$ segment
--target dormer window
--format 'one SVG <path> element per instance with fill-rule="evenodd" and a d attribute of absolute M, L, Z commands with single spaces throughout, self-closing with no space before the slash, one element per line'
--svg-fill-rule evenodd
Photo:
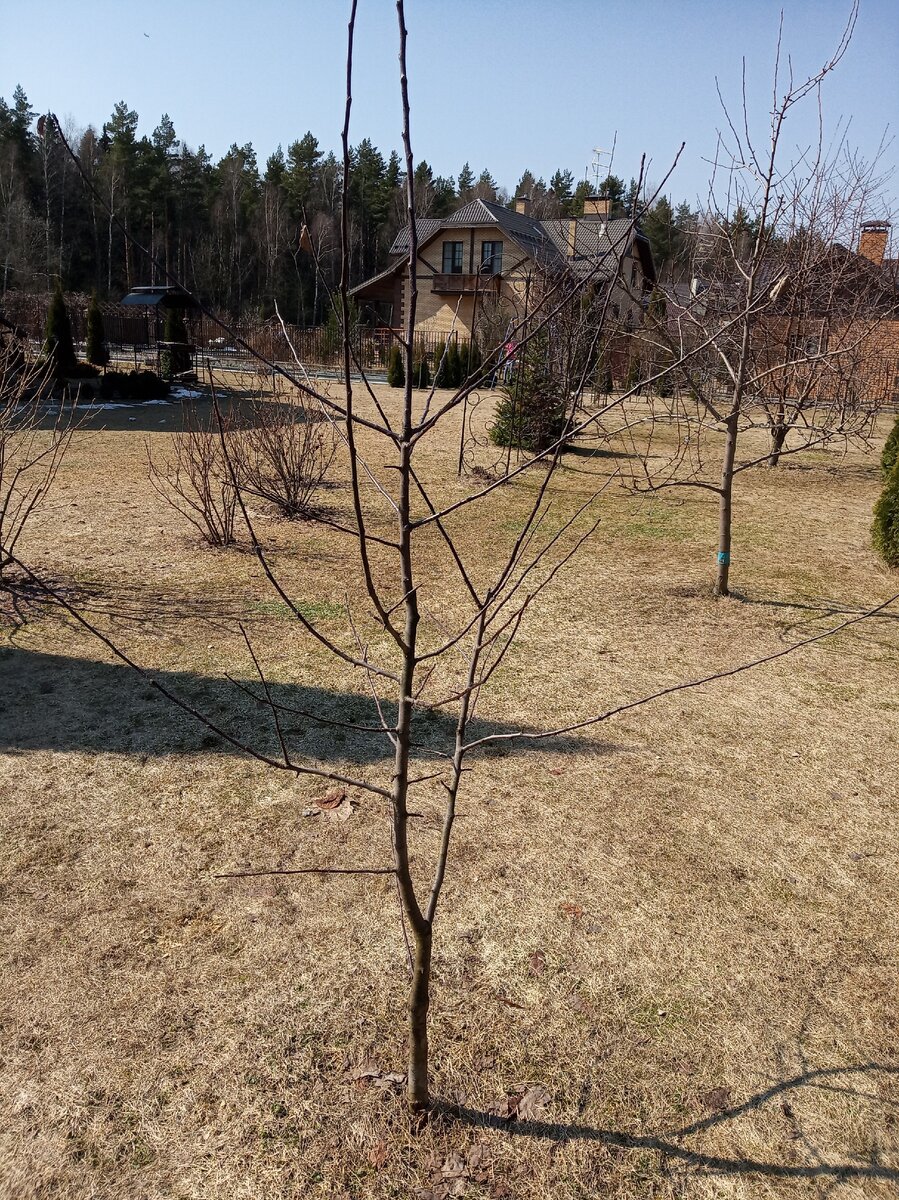
<path fill-rule="evenodd" d="M 461 274 L 463 269 L 463 241 L 448 241 L 443 243 L 443 274 Z"/>

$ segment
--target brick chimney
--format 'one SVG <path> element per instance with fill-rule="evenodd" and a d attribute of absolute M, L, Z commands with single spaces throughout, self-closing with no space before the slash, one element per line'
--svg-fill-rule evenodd
<path fill-rule="evenodd" d="M 569 222 L 567 240 L 567 258 L 573 258 L 576 254 L 577 226 L 578 222 L 577 218 L 571 218 Z"/>
<path fill-rule="evenodd" d="M 531 204 L 531 199 L 529 195 L 524 195 L 516 198 L 514 208 L 515 212 L 526 216 L 530 216 Z"/>
<path fill-rule="evenodd" d="M 877 266 L 881 266 L 884 260 L 891 224 L 884 221 L 869 221 L 862 224 L 858 249 L 859 255 L 864 257 Z"/>
<path fill-rule="evenodd" d="M 583 215 L 586 217 L 601 217 L 608 220 L 610 202 L 608 198 L 604 198 L 597 195 L 590 195 L 585 198 L 584 203 Z"/>

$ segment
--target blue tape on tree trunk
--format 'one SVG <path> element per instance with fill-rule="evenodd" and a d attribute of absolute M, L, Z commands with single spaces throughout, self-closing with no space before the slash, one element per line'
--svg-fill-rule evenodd
<path fill-rule="evenodd" d="M 729 565 L 731 560 L 730 552 L 719 552 L 717 554 L 717 561 L 719 565 Z"/>

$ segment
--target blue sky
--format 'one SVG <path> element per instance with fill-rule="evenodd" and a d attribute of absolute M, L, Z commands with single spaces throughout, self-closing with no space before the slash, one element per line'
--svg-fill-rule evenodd
<path fill-rule="evenodd" d="M 722 118 L 714 80 L 718 76 L 725 96 L 739 104 L 741 58 L 746 56 L 751 109 L 758 127 L 770 107 L 773 56 L 780 10 L 784 9 L 784 40 L 797 76 L 820 67 L 836 43 L 850 6 L 846 0 L 650 0 L 635 4 L 612 0 L 406 0 L 415 157 L 427 159 L 437 173 L 456 175 L 466 159 L 477 173 L 485 165 L 511 190 L 525 167 L 547 178 L 559 166 L 583 176 L 597 146 L 607 150 L 617 140 L 615 172 L 627 178 L 636 173 L 641 153 L 651 158 L 650 178 L 661 178 L 682 139 L 688 148 L 667 190 L 675 198 L 693 200 L 706 189 L 707 164 Z M 343 58 L 348 4 L 343 0 L 258 0 L 251 4 L 204 0 L 156 0 L 153 5 L 125 0 L 47 0 L 28 10 L 17 0 L 0 0 L 0 93 L 8 100 L 17 81 L 23 85 L 34 108 L 72 117 L 76 125 L 101 124 L 119 98 L 137 110 L 147 134 L 167 111 L 180 137 L 220 157 L 232 141 L 254 143 L 262 167 L 270 151 L 312 130 L 324 148 L 338 149 L 343 101 Z M 895 0 L 863 0 L 851 49 L 823 91 L 827 122 L 851 118 L 851 140 L 870 158 L 889 124 L 899 121 L 899 3 Z M 401 144 L 395 9 L 392 0 L 360 0 L 352 140 L 368 137 L 385 153 Z M 800 144 L 814 136 L 816 113 L 810 106 L 790 126 L 791 141 Z M 895 143 L 886 155 L 890 165 L 899 161 Z"/>

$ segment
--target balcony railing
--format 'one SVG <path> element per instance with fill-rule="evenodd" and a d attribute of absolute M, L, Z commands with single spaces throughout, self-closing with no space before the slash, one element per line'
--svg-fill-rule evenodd
<path fill-rule="evenodd" d="M 492 274 L 448 274 L 442 273 L 432 276 L 432 292 L 441 294 L 458 295 L 472 295 L 478 293 L 494 292 L 499 290 L 501 276 Z"/>

